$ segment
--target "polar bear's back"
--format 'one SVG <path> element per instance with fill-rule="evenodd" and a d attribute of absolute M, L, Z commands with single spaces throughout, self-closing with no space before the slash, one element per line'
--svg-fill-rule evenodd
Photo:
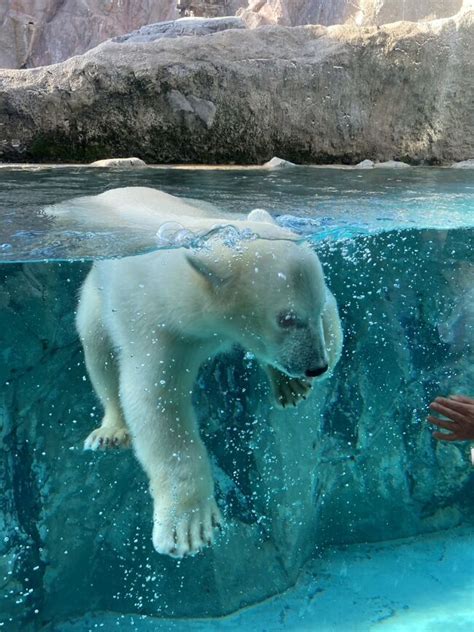
<path fill-rule="evenodd" d="M 47 214 L 61 220 L 77 222 L 91 229 L 95 227 L 121 227 L 157 229 L 163 223 L 183 216 L 199 218 L 208 216 L 209 212 L 180 198 L 155 189 L 144 187 L 126 187 L 109 190 L 97 195 L 80 197 L 53 205 L 46 209 Z"/>

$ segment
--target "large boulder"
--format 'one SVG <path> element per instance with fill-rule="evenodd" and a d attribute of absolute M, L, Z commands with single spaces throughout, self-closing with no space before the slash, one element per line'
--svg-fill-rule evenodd
<path fill-rule="evenodd" d="M 138 155 L 148 163 L 167 162 L 222 163 L 236 162 L 261 164 L 275 155 L 296 163 L 358 162 L 366 158 L 380 162 L 391 160 L 433 163 L 450 163 L 470 158 L 474 153 L 474 129 L 472 125 L 472 104 L 474 100 L 474 11 L 466 11 L 455 18 L 417 24 L 402 22 L 380 28 L 348 26 L 265 27 L 257 30 L 234 28 L 209 35 L 157 39 L 149 42 L 107 41 L 90 52 L 57 65 L 25 71 L 5 70 L 0 73 L 0 161 L 90 161 L 103 158 Z"/>

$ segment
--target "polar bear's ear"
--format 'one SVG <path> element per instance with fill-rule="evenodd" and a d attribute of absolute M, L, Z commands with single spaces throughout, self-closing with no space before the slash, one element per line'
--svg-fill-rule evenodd
<path fill-rule="evenodd" d="M 194 270 L 214 287 L 221 287 L 228 279 L 228 275 L 226 275 L 222 269 L 222 262 L 218 259 L 213 259 L 210 255 L 205 256 L 198 254 L 186 254 L 186 260 Z"/>
<path fill-rule="evenodd" d="M 266 210 L 262 209 L 254 209 L 248 214 L 247 220 L 255 222 L 275 224 L 276 223 L 271 215 Z"/>

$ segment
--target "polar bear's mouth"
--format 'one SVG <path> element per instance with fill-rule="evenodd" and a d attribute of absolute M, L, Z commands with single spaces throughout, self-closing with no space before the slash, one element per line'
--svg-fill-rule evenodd
<path fill-rule="evenodd" d="M 287 367 L 278 362 L 274 362 L 270 365 L 276 369 L 290 378 L 297 379 L 302 379 L 300 380 L 308 379 L 303 371 L 297 371 L 291 370 Z"/>
<path fill-rule="evenodd" d="M 277 362 L 273 363 L 273 367 L 277 369 L 289 377 L 294 379 L 307 380 L 311 380 L 323 377 L 327 372 L 329 368 L 328 364 L 323 365 L 319 367 L 316 367 L 302 371 L 293 371 Z"/>

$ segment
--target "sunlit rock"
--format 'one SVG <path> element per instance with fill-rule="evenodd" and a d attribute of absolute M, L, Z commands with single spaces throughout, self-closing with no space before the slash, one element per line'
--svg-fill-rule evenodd
<path fill-rule="evenodd" d="M 460 161 L 452 164 L 450 168 L 461 169 L 474 169 L 474 159 L 469 159 L 468 160 Z"/>
<path fill-rule="evenodd" d="M 218 164 L 227 163 L 262 164 L 270 156 L 281 155 L 296 163 L 333 163 L 356 164 L 368 156 L 377 163 L 387 161 L 396 156 L 415 163 L 449 164 L 469 158 L 474 154 L 474 137 L 471 102 L 474 89 L 473 12 L 466 11 L 451 19 L 422 23 L 399 22 L 382 28 L 349 26 L 267 27 L 258 30 L 232 28 L 200 37 L 165 37 L 151 41 L 109 41 L 86 53 L 55 66 L 23 71 L 7 70 L 0 71 L 1 126 L 0 161 L 91 162 L 104 156 L 137 155 L 150 164 L 176 162 Z"/>
<path fill-rule="evenodd" d="M 372 160 L 366 159 L 354 166 L 355 169 L 371 169 L 374 167 L 374 163 Z"/>
<path fill-rule="evenodd" d="M 242 19 L 238 17 L 202 18 L 192 17 L 190 18 L 183 18 L 172 21 L 146 25 L 133 32 L 116 37 L 113 41 L 135 43 L 144 42 L 151 42 L 163 38 L 173 38 L 187 36 L 203 36 L 229 29 L 242 29 L 246 26 Z"/>
<path fill-rule="evenodd" d="M 91 167 L 117 167 L 124 168 L 139 167 L 143 167 L 147 164 L 142 160 L 135 157 L 129 158 L 118 158 L 104 159 L 95 161 L 90 164 Z"/>
<path fill-rule="evenodd" d="M 291 168 L 297 166 L 296 164 L 286 160 L 277 157 L 273 157 L 272 159 L 262 165 L 265 169 L 282 169 Z"/>

